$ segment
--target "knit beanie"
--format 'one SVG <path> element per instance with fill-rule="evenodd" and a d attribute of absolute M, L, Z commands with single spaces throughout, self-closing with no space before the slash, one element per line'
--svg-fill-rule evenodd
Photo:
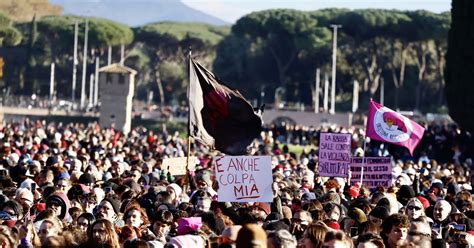
<path fill-rule="evenodd" d="M 389 217 L 389 210 L 387 208 L 380 206 L 378 206 L 374 208 L 370 213 L 371 216 L 384 220 Z"/>
<path fill-rule="evenodd" d="M 388 198 L 384 197 L 385 198 L 380 199 L 377 204 L 377 206 L 385 207 L 386 209 L 390 209 L 390 202 Z"/>
<path fill-rule="evenodd" d="M 236 248 L 261 247 L 266 247 L 267 241 L 267 236 L 263 228 L 258 225 L 254 224 L 247 224 L 242 227 L 239 231 L 238 236 L 237 234 Z"/>
<path fill-rule="evenodd" d="M 120 201 L 117 199 L 113 197 L 107 197 L 102 201 L 106 201 L 109 202 L 112 206 L 115 213 L 118 214 L 120 209 Z"/>
<path fill-rule="evenodd" d="M 367 222 L 367 218 L 365 214 L 361 209 L 357 208 L 350 208 L 348 212 L 348 216 L 354 220 L 359 224 L 366 222 Z"/>
<path fill-rule="evenodd" d="M 402 185 L 397 193 L 397 200 L 404 205 L 406 205 L 409 199 L 415 197 L 415 193 L 412 187 L 408 185 Z"/>
<path fill-rule="evenodd" d="M 422 204 L 424 209 L 426 210 L 430 205 L 430 203 L 425 197 L 421 196 L 417 196 L 418 200 L 420 200 L 420 201 Z"/>
<path fill-rule="evenodd" d="M 443 184 L 439 182 L 436 182 L 431 185 L 430 189 L 434 189 L 435 191 L 435 195 L 437 196 L 441 196 L 443 192 Z"/>
<path fill-rule="evenodd" d="M 175 183 L 171 183 L 173 184 L 169 184 L 168 187 L 172 188 L 174 191 L 176 195 L 176 197 L 179 197 L 181 195 L 182 191 L 181 187 L 177 184 Z"/>
<path fill-rule="evenodd" d="M 212 186 L 211 173 L 211 172 L 207 170 L 204 170 L 202 171 L 196 175 L 196 180 L 203 180 L 209 187 Z"/>

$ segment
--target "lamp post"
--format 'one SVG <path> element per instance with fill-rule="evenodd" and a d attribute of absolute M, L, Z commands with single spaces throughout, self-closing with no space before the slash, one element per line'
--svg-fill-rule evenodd
<path fill-rule="evenodd" d="M 335 103 L 336 83 L 336 73 L 337 53 L 337 32 L 338 28 L 343 27 L 340 25 L 339 25 L 334 24 L 330 25 L 333 30 L 333 37 L 332 66 L 332 73 L 331 92 L 331 105 L 330 112 L 331 114 L 335 114 Z"/>

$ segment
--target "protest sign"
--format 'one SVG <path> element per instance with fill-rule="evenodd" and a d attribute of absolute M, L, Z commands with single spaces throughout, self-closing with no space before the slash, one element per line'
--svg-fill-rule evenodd
<path fill-rule="evenodd" d="M 214 162 L 217 182 L 219 186 L 218 193 L 218 202 L 269 202 L 273 201 L 272 183 L 271 158 L 270 156 L 222 156 L 216 158 Z"/>
<path fill-rule="evenodd" d="M 319 176 L 336 177 L 348 177 L 348 170 L 350 165 L 351 159 L 351 138 L 350 134 L 332 133 L 320 133 L 319 156 L 319 163 L 318 170 Z"/>
<path fill-rule="evenodd" d="M 187 157 L 177 157 L 173 158 L 165 158 L 162 163 L 161 168 L 168 171 L 170 174 L 174 176 L 179 175 L 186 175 L 187 171 L 186 172 Z M 196 164 L 200 162 L 199 161 L 196 157 L 189 157 L 189 165 L 188 167 L 189 171 L 194 171 Z"/>
<path fill-rule="evenodd" d="M 374 188 L 380 185 L 386 188 L 390 187 L 392 182 L 392 176 L 391 157 L 365 157 L 363 176 L 362 183 L 369 188 Z M 353 157 L 350 167 L 351 171 L 351 184 L 353 184 L 360 181 L 362 165 L 362 157 Z"/>

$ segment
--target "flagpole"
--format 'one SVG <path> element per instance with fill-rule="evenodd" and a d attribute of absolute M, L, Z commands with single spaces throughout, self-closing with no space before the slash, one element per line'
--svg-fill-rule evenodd
<path fill-rule="evenodd" d="M 364 141 L 363 146 L 362 163 L 361 172 L 360 183 L 362 187 L 364 171 L 365 161 L 365 154 L 366 146 L 367 130 L 367 123 L 366 123 L 364 131 L 364 136 L 363 134 Z M 372 100 L 372 98 L 370 98 L 370 103 Z M 366 121 L 368 121 L 367 119 Z"/>
<path fill-rule="evenodd" d="M 191 144 L 191 137 L 190 122 L 190 118 L 191 112 L 190 114 L 191 109 L 190 100 L 191 80 L 191 56 L 192 52 L 191 47 L 189 47 L 188 56 L 188 124 L 188 137 L 186 165 L 186 169 L 190 168 L 189 167 L 189 163 Z"/>

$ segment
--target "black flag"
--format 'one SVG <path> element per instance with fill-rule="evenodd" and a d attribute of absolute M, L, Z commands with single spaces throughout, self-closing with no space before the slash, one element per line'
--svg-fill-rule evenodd
<path fill-rule="evenodd" d="M 251 105 L 238 91 L 227 86 L 214 76 L 215 75 L 197 62 L 190 58 L 189 61 L 189 72 L 190 82 L 188 95 L 189 99 L 189 135 L 212 149 L 216 149 L 226 154 L 233 155 L 246 155 L 248 146 L 259 136 L 262 129 L 262 120 L 261 115 L 256 113 Z"/>

